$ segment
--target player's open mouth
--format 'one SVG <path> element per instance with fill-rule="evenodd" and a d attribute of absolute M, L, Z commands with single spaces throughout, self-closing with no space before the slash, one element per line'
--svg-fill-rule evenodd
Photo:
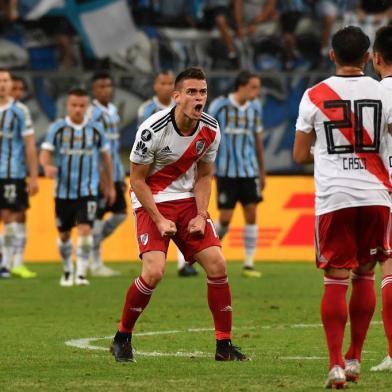
<path fill-rule="evenodd" d="M 202 104 L 198 104 L 196 105 L 195 106 L 195 111 L 199 113 L 201 113 L 203 106 Z"/>

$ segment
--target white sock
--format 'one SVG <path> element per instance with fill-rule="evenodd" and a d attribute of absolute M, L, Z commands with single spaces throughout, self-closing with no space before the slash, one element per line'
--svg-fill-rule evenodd
<path fill-rule="evenodd" d="M 79 236 L 77 242 L 76 257 L 77 255 L 76 268 L 76 275 L 79 276 L 86 277 L 87 273 L 88 265 L 93 245 L 93 238 L 92 234 L 87 236 Z"/>
<path fill-rule="evenodd" d="M 27 236 L 26 233 L 26 224 L 24 223 L 17 223 L 15 224 L 16 232 L 15 244 L 14 255 L 14 265 L 13 263 L 14 268 L 18 267 L 22 265 L 24 261 L 24 254 L 26 243 Z"/>
<path fill-rule="evenodd" d="M 4 224 L 3 247 L 3 253 L 2 266 L 8 269 L 12 268 L 11 267 L 11 263 L 14 255 L 16 236 L 16 227 L 17 223 L 15 222 L 10 222 L 12 223 Z"/>
<path fill-rule="evenodd" d="M 258 227 L 256 224 L 250 225 L 246 224 L 244 230 L 244 237 L 245 253 L 245 257 L 244 266 L 247 267 L 253 267 L 254 261 L 254 256 L 256 249 L 258 234 Z"/>
<path fill-rule="evenodd" d="M 185 266 L 186 262 L 186 261 L 181 251 L 178 248 L 177 252 L 178 264 L 177 263 L 178 269 L 178 270 L 182 269 Z"/>
<path fill-rule="evenodd" d="M 101 249 L 102 235 L 103 227 L 105 222 L 102 220 L 96 220 L 94 221 L 93 232 L 93 242 L 92 257 L 93 255 L 92 266 L 93 268 L 97 268 L 102 265 L 101 254 Z"/>
<path fill-rule="evenodd" d="M 104 221 L 104 224 L 102 230 L 102 240 L 106 238 L 112 234 L 115 230 L 126 218 L 126 214 L 120 213 L 114 213 L 116 214 L 112 214 L 109 218 Z"/>
<path fill-rule="evenodd" d="M 227 232 L 229 228 L 229 225 L 223 225 L 218 221 L 216 222 L 214 222 L 215 229 L 221 241 Z"/>
<path fill-rule="evenodd" d="M 58 237 L 57 243 L 60 255 L 61 255 L 64 271 L 64 272 L 68 272 L 73 273 L 72 256 L 73 248 L 71 239 L 68 239 L 68 240 L 64 242 L 59 238 Z"/>

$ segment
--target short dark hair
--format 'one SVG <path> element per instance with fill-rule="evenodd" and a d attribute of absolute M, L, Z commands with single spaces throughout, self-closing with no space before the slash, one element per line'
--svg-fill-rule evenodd
<path fill-rule="evenodd" d="M 113 80 L 109 72 L 105 71 L 99 71 L 94 73 L 91 79 L 92 84 L 93 83 L 98 80 L 107 79 Z"/>
<path fill-rule="evenodd" d="M 0 72 L 2 72 L 9 73 L 11 77 L 11 74 L 11 73 L 9 69 L 2 67 L 0 67 Z"/>
<path fill-rule="evenodd" d="M 71 88 L 68 92 L 68 96 L 70 96 L 72 95 L 81 97 L 88 96 L 88 94 L 87 90 L 81 87 L 73 87 L 75 88 Z"/>
<path fill-rule="evenodd" d="M 19 81 L 23 83 L 24 85 L 25 86 L 26 86 L 26 82 L 25 79 L 19 76 L 12 74 L 11 75 L 11 79 L 14 81 Z"/>
<path fill-rule="evenodd" d="M 379 53 L 383 59 L 387 64 L 392 64 L 392 25 L 388 25 L 380 28 L 376 33 L 376 35 L 373 47 L 374 51 Z"/>
<path fill-rule="evenodd" d="M 361 63 L 363 59 L 363 57 L 369 49 L 370 43 L 369 37 L 358 27 L 354 26 L 347 26 L 337 31 L 332 38 L 332 48 L 334 52 L 336 60 L 339 65 L 357 65 Z"/>
<path fill-rule="evenodd" d="M 251 71 L 245 70 L 241 70 L 237 75 L 234 82 L 234 89 L 236 92 L 239 88 L 240 87 L 245 85 L 248 84 L 250 79 L 255 78 L 260 78 L 260 76 L 258 74 L 250 72 Z"/>
<path fill-rule="evenodd" d="M 175 80 L 175 89 L 178 90 L 183 81 L 188 79 L 207 80 L 206 75 L 202 69 L 197 67 L 191 67 L 184 70 L 180 73 L 177 76 Z"/>
<path fill-rule="evenodd" d="M 157 80 L 159 76 L 164 75 L 173 75 L 173 72 L 170 70 L 162 70 L 158 72 L 157 72 L 154 77 L 154 81 L 156 81 Z"/>

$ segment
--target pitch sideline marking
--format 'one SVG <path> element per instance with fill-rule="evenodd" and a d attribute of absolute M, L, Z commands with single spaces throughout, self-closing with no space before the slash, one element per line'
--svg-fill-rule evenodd
<path fill-rule="evenodd" d="M 65 342 L 65 345 L 82 349 L 107 351 L 107 347 L 97 346 L 90 343 L 100 340 L 105 340 L 112 339 L 114 336 L 106 336 L 104 337 L 93 337 L 77 339 L 72 339 Z M 206 357 L 212 354 L 199 351 L 193 352 L 186 352 L 182 351 L 172 352 L 142 352 L 135 350 L 135 354 L 143 356 L 160 357 Z M 214 331 L 214 328 L 191 328 L 184 330 L 149 331 L 151 332 L 134 333 L 134 336 L 153 336 L 175 334 L 181 333 Z M 296 324 L 277 326 L 270 326 L 266 325 L 259 327 L 262 329 L 269 329 L 283 327 L 296 329 L 311 328 L 317 328 L 322 327 L 321 323 L 308 324 L 302 323 L 300 324 Z M 327 357 L 311 356 L 288 356 L 286 357 L 281 357 L 278 359 L 287 360 L 323 360 Z M 382 321 L 374 321 L 370 324 L 382 324 Z M 255 327 L 246 327 L 247 330 L 257 328 Z M 242 330 L 246 328 L 238 328 Z"/>

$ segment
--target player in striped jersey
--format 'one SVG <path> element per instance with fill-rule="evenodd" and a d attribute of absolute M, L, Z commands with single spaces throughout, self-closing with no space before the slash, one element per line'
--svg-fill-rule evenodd
<path fill-rule="evenodd" d="M 11 95 L 12 81 L 10 73 L 4 69 L 0 69 L 0 206 L 1 218 L 4 223 L 4 233 L 3 256 L 0 269 L 0 277 L 10 277 L 10 270 L 13 257 L 15 264 L 11 270 L 15 275 L 28 278 L 37 276 L 23 265 L 23 250 L 26 237 L 25 228 L 18 223 L 18 214 L 28 208 L 28 195 L 32 196 L 38 192 L 38 168 L 34 132 L 29 111 L 27 107 L 21 103 L 14 100 Z M 26 184 L 27 167 L 29 172 L 29 182 Z"/>
<path fill-rule="evenodd" d="M 294 160 L 298 163 L 314 162 L 315 194 L 315 240 L 317 266 L 324 272 L 324 292 L 321 304 L 321 313 L 329 354 L 329 370 L 325 388 L 343 388 L 347 381 L 357 381 L 359 377 L 362 349 L 375 308 L 376 298 L 374 287 L 374 269 L 377 262 L 386 262 L 391 254 L 391 197 L 392 185 L 388 162 L 390 154 L 389 134 L 392 130 L 392 104 L 391 95 L 380 83 L 362 73 L 368 61 L 370 40 L 359 27 L 348 26 L 333 34 L 330 57 L 336 66 L 336 74 L 326 79 L 305 91 L 300 104 L 293 152 Z M 342 351 L 348 313 L 350 320 L 350 345 L 344 356 Z M 348 312 L 346 299 L 351 276 L 352 289 Z"/>
<path fill-rule="evenodd" d="M 138 124 L 139 126 L 153 114 L 165 109 L 172 108 L 174 105 L 174 101 L 172 97 L 174 89 L 174 77 L 171 71 L 161 71 L 156 76 L 154 82 L 154 88 L 155 96 L 145 102 L 139 107 L 138 114 Z M 180 251 L 178 251 L 178 261 L 177 263 L 178 275 L 182 277 L 188 277 L 195 276 L 198 274 L 196 269 L 191 265 L 186 262 L 184 257 Z"/>
<path fill-rule="evenodd" d="M 392 259 L 389 259 L 381 265 L 382 275 L 382 315 L 385 333 L 388 344 L 388 354 L 380 364 L 372 368 L 371 371 L 392 371 Z M 376 71 L 382 79 L 381 84 L 390 91 L 392 97 L 392 26 L 385 26 L 377 31 L 373 49 L 373 64 Z M 390 173 L 392 173 L 392 137 L 388 137 L 391 144 L 391 151 L 388 162 Z"/>
<path fill-rule="evenodd" d="M 220 213 L 216 226 L 217 231 L 221 239 L 227 233 L 237 200 L 242 204 L 245 221 L 244 235 L 245 253 L 245 259 L 243 269 L 243 276 L 260 278 L 261 273 L 254 268 L 254 254 L 256 249 L 258 236 L 257 215 L 257 204 L 262 200 L 261 191 L 265 185 L 265 174 L 264 167 L 261 116 L 261 106 L 259 99 L 261 82 L 259 76 L 247 71 L 241 71 L 237 76 L 235 82 L 235 91 L 227 96 L 223 96 L 216 99 L 210 104 L 209 113 L 218 120 L 222 133 L 222 138 L 215 165 L 215 175 L 217 180 L 218 206 Z"/>
<path fill-rule="evenodd" d="M 64 268 L 64 272 L 60 280 L 60 285 L 66 287 L 75 285 L 89 285 L 86 276 L 93 243 L 92 226 L 96 216 L 99 179 L 99 162 L 102 157 L 102 164 L 106 178 L 106 197 L 110 206 L 114 201 L 116 193 L 113 183 L 110 148 L 100 124 L 92 121 L 86 116 L 89 103 L 88 94 L 84 89 L 76 88 L 68 92 L 67 105 L 68 116 L 53 123 L 50 127 L 45 141 L 42 145 L 40 156 L 40 162 L 44 170 L 46 177 L 55 178 L 55 198 L 56 222 L 59 233 L 58 245 Z M 77 258 L 75 279 L 73 273 L 71 231 L 74 226 L 77 226 L 78 236 L 76 254 Z"/>
<path fill-rule="evenodd" d="M 94 98 L 90 107 L 90 115 L 92 120 L 100 123 L 105 133 L 106 138 L 109 142 L 113 168 L 113 178 L 116 191 L 116 198 L 113 204 L 109 206 L 102 190 L 105 189 L 106 185 L 102 176 L 100 186 L 98 202 L 97 218 L 94 223 L 93 234 L 94 243 L 93 250 L 93 259 L 90 268 L 92 276 L 110 277 L 119 275 L 119 272 L 112 269 L 103 264 L 101 257 L 101 242 L 113 233 L 116 229 L 126 218 L 126 201 L 124 195 L 126 187 L 124 181 L 124 172 L 119 153 L 119 149 L 120 135 L 118 125 L 120 120 L 117 108 L 111 101 L 113 94 L 113 81 L 109 73 L 105 72 L 99 72 L 94 75 L 92 79 L 92 93 Z M 112 213 L 107 219 L 103 219 L 107 212 Z"/>
<path fill-rule="evenodd" d="M 174 77 L 172 71 L 160 71 L 155 77 L 154 83 L 153 87 L 155 95 L 150 99 L 146 101 L 139 107 L 138 112 L 138 126 L 147 119 L 153 114 L 161 110 L 170 108 L 174 106 L 174 102 L 172 96 L 174 89 Z"/>
<path fill-rule="evenodd" d="M 216 348 L 215 359 L 219 361 L 248 360 L 231 342 L 232 312 L 230 288 L 227 277 L 227 265 L 220 248 L 220 241 L 207 211 L 210 197 L 213 172 L 213 164 L 219 144 L 220 136 L 219 126 L 216 120 L 209 116 L 205 117 L 203 111 L 207 98 L 207 85 L 205 73 L 200 68 L 188 68 L 178 75 L 175 82 L 174 98 L 176 103 L 174 108 L 159 112 L 152 116 L 139 127 L 130 156 L 131 165 L 130 170 L 131 195 L 140 257 L 142 261 L 141 275 L 134 281 L 127 292 L 119 328 L 112 342 L 111 350 L 117 362 L 130 362 L 134 360 L 132 346 L 132 333 L 136 322 L 148 304 L 154 289 L 163 277 L 165 271 L 167 250 L 171 239 L 175 242 L 188 260 L 199 263 L 207 274 L 208 302 L 215 326 Z"/>

